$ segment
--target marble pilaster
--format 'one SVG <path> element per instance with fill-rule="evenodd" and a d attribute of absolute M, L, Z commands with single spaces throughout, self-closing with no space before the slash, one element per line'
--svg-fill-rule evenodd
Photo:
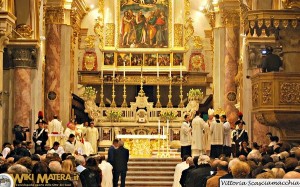
<path fill-rule="evenodd" d="M 47 24 L 46 37 L 47 40 L 46 45 L 46 54 L 45 77 L 45 107 L 44 105 L 45 118 L 46 120 L 50 120 L 54 114 L 59 114 L 60 110 L 60 86 L 61 58 L 61 25 L 59 24 Z"/>
<path fill-rule="evenodd" d="M 14 87 L 14 124 L 18 124 L 25 127 L 30 127 L 31 109 L 31 69 L 25 68 L 15 68 L 14 75 L 15 86 Z"/>
<path fill-rule="evenodd" d="M 16 18 L 14 15 L 9 12 L 3 11 L 1 11 L 0 14 L 0 132 L 4 132 L 4 120 L 3 111 L 7 109 L 3 107 L 4 105 L 3 100 L 3 96 L 5 92 L 5 90 L 3 90 L 3 57 L 4 47 L 8 44 L 9 40 L 8 36 L 11 35 L 13 26 L 15 22 Z M 0 136 L 0 145 L 2 145 L 5 137 L 4 136 Z"/>
<path fill-rule="evenodd" d="M 236 110 L 235 106 L 236 102 L 237 94 L 237 88 L 235 82 L 235 77 L 238 71 L 239 48 L 239 29 L 240 28 L 231 26 L 225 28 L 226 37 L 225 52 L 225 104 L 225 108 L 226 112 L 235 112 Z"/>

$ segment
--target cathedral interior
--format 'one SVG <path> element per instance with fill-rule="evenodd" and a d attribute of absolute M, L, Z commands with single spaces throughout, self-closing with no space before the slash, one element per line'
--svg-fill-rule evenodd
<path fill-rule="evenodd" d="M 300 58 L 300 0 L 294 0 L 0 0 L 0 130 L 1 134 L 0 143 L 14 140 L 13 128 L 16 124 L 29 128 L 28 139 L 36 127 L 35 123 L 39 111 L 44 111 L 44 120 L 49 121 L 57 114 L 64 125 L 74 119 L 78 123 L 93 120 L 100 133 L 99 147 L 107 147 L 117 134 L 135 134 L 150 135 L 157 134 L 158 122 L 167 127 L 171 146 L 178 147 L 180 127 L 184 114 L 198 110 L 205 113 L 210 108 L 226 114 L 229 121 L 236 121 L 238 111 L 243 113 L 243 119 L 246 123 L 245 128 L 249 133 L 251 142 L 255 141 L 261 144 L 267 141 L 266 133 L 271 132 L 279 136 L 281 141 L 299 141 L 300 127 L 300 67 L 297 63 Z M 264 51 L 269 45 L 282 60 L 283 65 L 279 72 L 261 72 L 261 64 L 265 56 Z"/>

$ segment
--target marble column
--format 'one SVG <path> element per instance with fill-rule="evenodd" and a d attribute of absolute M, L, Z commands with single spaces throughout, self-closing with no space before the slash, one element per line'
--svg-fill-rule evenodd
<path fill-rule="evenodd" d="M 227 14 L 227 19 L 225 13 L 225 74 L 224 81 L 225 85 L 224 92 L 225 90 L 224 107 L 227 114 L 228 115 L 233 112 L 237 112 L 235 105 L 237 101 L 237 87 L 235 81 L 235 76 L 236 76 L 238 72 L 239 50 L 239 26 L 235 21 L 234 19 L 238 19 L 239 18 L 228 14 L 234 14 L 231 12 Z"/>
<path fill-rule="evenodd" d="M 60 73 L 61 69 L 60 65 L 61 61 L 61 25 L 59 24 L 47 24 L 46 39 L 47 39 L 46 44 L 46 54 L 45 77 L 45 113 L 45 119 L 50 120 L 54 114 L 55 114 L 59 115 L 60 109 Z"/>
<path fill-rule="evenodd" d="M 14 46 L 11 50 L 12 59 L 15 70 L 14 71 L 14 121 L 13 119 L 14 124 L 18 124 L 25 127 L 29 127 L 31 126 L 30 122 L 32 109 L 31 106 L 32 105 L 31 100 L 31 69 L 36 67 L 36 49 L 32 47 L 22 48 L 24 47 L 16 47 Z"/>

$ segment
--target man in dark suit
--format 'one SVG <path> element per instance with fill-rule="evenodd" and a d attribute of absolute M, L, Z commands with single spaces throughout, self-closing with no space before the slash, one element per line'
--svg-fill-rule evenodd
<path fill-rule="evenodd" d="M 115 149 L 113 152 L 113 185 L 114 187 L 118 187 L 118 182 L 120 174 L 121 176 L 121 187 L 125 187 L 125 181 L 127 170 L 128 170 L 127 165 L 129 158 L 129 150 L 125 148 L 124 147 L 124 143 L 123 141 L 119 141 L 119 148 Z"/>

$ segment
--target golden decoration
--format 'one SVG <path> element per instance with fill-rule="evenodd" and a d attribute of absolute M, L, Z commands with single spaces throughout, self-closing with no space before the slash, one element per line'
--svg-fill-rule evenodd
<path fill-rule="evenodd" d="M 4 0 L 0 0 L 0 8 L 2 11 L 3 5 Z"/>
<path fill-rule="evenodd" d="M 300 0 L 282 0 L 283 7 L 286 9 L 299 9 L 300 7 Z"/>
<path fill-rule="evenodd" d="M 193 36 L 193 45 L 194 49 L 203 49 L 203 47 L 202 42 L 203 42 L 200 36 Z"/>
<path fill-rule="evenodd" d="M 280 86 L 280 103 L 283 104 L 299 104 L 300 102 L 300 83 L 292 82 L 290 83 L 281 83 Z"/>
<path fill-rule="evenodd" d="M 16 29 L 16 30 L 19 35 L 20 33 L 21 37 L 26 38 L 31 38 L 33 33 L 33 31 L 30 25 L 22 24 L 21 24 L 17 26 Z M 20 36 L 18 35 L 17 34 L 17 38 L 20 37 Z"/>
<path fill-rule="evenodd" d="M 94 54 L 93 54 L 89 53 L 91 54 L 85 55 L 84 59 L 84 63 L 87 70 L 90 71 L 94 69 L 95 65 L 96 57 L 95 58 Z"/>
<path fill-rule="evenodd" d="M 65 19 L 64 20 L 65 16 L 64 9 L 61 7 L 47 7 L 46 9 L 46 13 L 45 17 L 46 15 L 45 22 L 47 24 L 63 24 Z"/>
<path fill-rule="evenodd" d="M 236 10 L 224 10 L 222 17 L 223 20 L 223 24 L 227 27 L 236 27 L 240 25 L 240 19 L 239 12 Z"/>
<path fill-rule="evenodd" d="M 252 106 L 254 107 L 258 107 L 259 105 L 259 86 L 258 84 L 254 84 L 252 87 Z"/>
<path fill-rule="evenodd" d="M 219 108 L 215 110 L 214 112 L 215 116 L 217 113 L 219 116 L 226 115 L 225 111 L 221 108 Z"/>
<path fill-rule="evenodd" d="M 106 23 L 105 28 L 105 46 L 110 46 L 110 47 L 114 46 L 115 40 L 115 24 L 113 23 Z"/>
<path fill-rule="evenodd" d="M 174 24 L 174 47 L 182 47 L 183 37 L 183 24 Z"/>
<path fill-rule="evenodd" d="M 99 49 L 102 50 L 103 50 L 104 44 L 104 32 L 103 34 L 104 26 L 104 19 L 103 21 L 104 15 L 104 0 L 100 0 L 98 1 L 99 3 L 99 12 L 98 10 L 99 15 L 94 26 L 94 31 L 97 36 L 98 36 L 99 42 Z"/>
<path fill-rule="evenodd" d="M 186 21 L 186 23 L 184 27 L 185 29 L 184 33 L 185 37 L 184 40 L 184 45 L 187 50 L 188 48 L 188 43 L 190 39 L 194 33 L 194 28 L 192 24 L 192 18 L 189 17 Z"/>
<path fill-rule="evenodd" d="M 185 17 L 184 34 L 184 45 L 185 49 L 186 49 L 190 48 L 188 47 L 188 43 L 191 37 L 193 36 L 194 32 L 194 28 L 192 23 L 193 21 L 191 17 L 189 16 L 191 15 L 190 10 L 190 0 L 184 0 L 184 2 L 185 14 L 184 12 Z"/>
<path fill-rule="evenodd" d="M 95 41 L 96 39 L 95 35 L 89 35 L 84 39 L 85 41 L 85 47 L 91 49 L 93 49 L 95 45 Z"/>
<path fill-rule="evenodd" d="M 262 85 L 262 104 L 272 104 L 272 82 L 263 82 Z"/>

